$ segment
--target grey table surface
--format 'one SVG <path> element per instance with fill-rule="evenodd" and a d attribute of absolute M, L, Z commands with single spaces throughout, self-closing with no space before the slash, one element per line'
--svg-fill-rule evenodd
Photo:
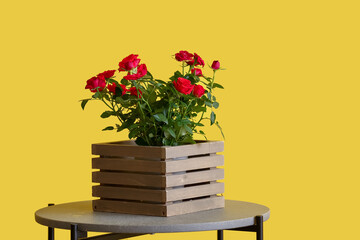
<path fill-rule="evenodd" d="M 230 200 L 226 200 L 224 208 L 210 210 L 169 217 L 160 217 L 101 212 L 94 212 L 92 209 L 92 201 L 84 201 L 61 204 L 43 208 L 35 212 L 35 220 L 40 224 L 51 227 L 63 229 L 70 229 L 71 224 L 77 224 L 80 231 L 106 232 L 119 233 L 161 233 L 202 231 L 229 229 L 254 225 L 254 216 L 263 215 L 263 220 L 266 221 L 270 216 L 270 211 L 268 207 L 254 203 Z"/>

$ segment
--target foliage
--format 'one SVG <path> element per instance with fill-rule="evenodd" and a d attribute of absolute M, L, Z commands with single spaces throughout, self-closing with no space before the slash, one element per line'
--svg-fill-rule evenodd
<path fill-rule="evenodd" d="M 172 146 L 195 143 L 193 135 L 200 134 L 206 138 L 205 132 L 201 129 L 205 120 L 209 121 L 210 125 L 216 125 L 223 135 L 220 125 L 216 120 L 215 109 L 218 109 L 219 105 L 213 92 L 215 88 L 224 88 L 219 84 L 215 82 L 215 74 L 218 69 L 213 68 L 213 77 L 205 77 L 201 71 L 195 71 L 197 66 L 204 67 L 204 61 L 196 54 L 191 54 L 186 51 L 181 51 L 175 55 L 176 60 L 182 63 L 182 72 L 176 71 L 170 78 L 171 82 L 155 79 L 147 69 L 145 64 L 139 65 L 140 60 L 133 54 L 123 59 L 119 64 L 119 72 L 128 72 L 119 82 L 114 77 L 115 70 L 106 71 L 88 80 L 86 88 L 94 93 L 90 99 L 81 100 L 81 106 L 83 110 L 89 101 L 101 101 L 109 108 L 101 114 L 101 118 L 116 117 L 120 123 L 102 130 L 114 130 L 118 132 L 128 129 L 129 133 L 128 137 L 136 140 L 137 145 L 144 145 L 157 146 L 168 145 Z"/>

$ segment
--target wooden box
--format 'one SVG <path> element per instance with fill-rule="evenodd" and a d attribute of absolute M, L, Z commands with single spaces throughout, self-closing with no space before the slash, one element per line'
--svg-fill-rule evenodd
<path fill-rule="evenodd" d="M 92 195 L 101 199 L 93 200 L 93 211 L 160 216 L 171 216 L 224 207 L 224 198 L 222 194 L 224 190 L 224 183 L 216 181 L 224 178 L 224 170 L 216 167 L 224 165 L 224 157 L 216 153 L 224 151 L 224 143 L 220 141 L 200 141 L 196 144 L 177 146 L 173 147 L 169 146 L 138 146 L 132 141 L 115 142 L 96 144 L 92 144 L 92 154 L 101 156 L 92 159 L 92 169 L 100 169 L 92 173 L 92 182 L 100 184 L 92 187 Z"/>

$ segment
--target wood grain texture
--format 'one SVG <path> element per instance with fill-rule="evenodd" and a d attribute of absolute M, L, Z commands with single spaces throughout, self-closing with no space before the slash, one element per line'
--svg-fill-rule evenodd
<path fill-rule="evenodd" d="M 118 142 L 115 142 L 95 144 L 92 144 L 92 154 L 95 155 L 107 156 L 124 157 L 130 156 L 133 157 L 152 157 L 165 159 L 165 150 L 163 147 L 149 146 L 141 146 L 135 145 L 134 141 L 122 141 Z"/>
<path fill-rule="evenodd" d="M 181 188 L 167 189 L 162 190 L 158 189 L 148 189 L 134 188 L 119 186 L 93 186 L 93 190 L 92 192 L 94 197 L 97 197 L 109 199 L 132 200 L 150 202 L 166 203 L 167 202 L 201 197 L 224 193 L 224 183 L 220 183 L 214 182 L 215 183 L 194 186 Z"/>
<path fill-rule="evenodd" d="M 166 190 L 154 189 L 149 189 L 133 188 L 118 186 L 93 186 L 93 191 L 92 193 L 94 197 L 106 198 L 111 199 L 133 200 L 142 201 L 154 202 L 165 203 L 167 196 Z"/>
<path fill-rule="evenodd" d="M 224 165 L 224 156 L 216 153 L 224 151 L 224 143 L 220 141 L 199 141 L 195 144 L 176 146 L 138 146 L 132 141 L 122 141 L 118 142 L 92 144 L 92 154 L 101 156 L 92 159 L 92 168 L 101 170 L 92 173 L 92 179 L 94 183 L 101 183 L 97 186 L 93 186 L 93 196 L 101 198 L 93 201 L 94 211 L 116 212 L 123 213 L 159 216 L 171 216 L 210 209 L 224 207 L 224 198 L 216 195 L 224 192 L 224 183 L 215 182 L 224 178 L 224 169 L 216 167 Z"/>
<path fill-rule="evenodd" d="M 166 159 L 171 158 L 175 158 L 185 156 L 192 156 L 211 153 L 222 152 L 224 151 L 224 142 L 222 141 L 209 141 L 207 142 L 200 142 L 196 144 L 183 145 L 179 146 L 171 147 L 166 147 L 165 150 L 165 157 Z"/>
<path fill-rule="evenodd" d="M 186 199 L 194 198 L 219 194 L 224 193 L 224 183 L 217 182 L 213 182 L 215 183 L 194 186 L 182 188 L 178 188 L 166 190 L 166 201 L 174 201 Z"/>
<path fill-rule="evenodd" d="M 161 161 L 141 159 L 121 158 L 92 158 L 92 168 L 95 169 L 109 170 L 120 171 L 141 172 L 148 173 L 157 173 L 161 174 L 177 172 L 199 169 L 215 167 L 224 165 L 224 156 L 222 155 L 211 154 L 211 155 L 178 160 L 173 159 L 169 160 Z"/>
<path fill-rule="evenodd" d="M 166 186 L 166 179 L 165 175 L 138 174 L 134 173 L 107 172 L 93 172 L 92 175 L 92 181 L 95 183 L 112 184 L 127 185 L 131 186 L 154 187 L 165 188 Z"/>
<path fill-rule="evenodd" d="M 119 142 L 114 142 L 94 144 L 92 146 L 92 154 L 95 155 L 107 156 L 118 157 L 129 156 L 133 157 L 156 158 L 167 159 L 172 158 L 176 158 L 186 156 L 192 156 L 220 152 L 224 150 L 224 141 L 198 141 L 198 143 L 178 146 L 139 146 L 134 144 L 134 141 L 121 141 Z"/>
<path fill-rule="evenodd" d="M 173 216 L 178 215 L 195 212 L 213 209 L 219 208 L 223 208 L 225 205 L 225 201 L 224 197 L 220 196 L 213 196 L 215 197 L 196 200 L 188 201 L 183 202 L 174 204 L 167 206 L 166 216 Z"/>
<path fill-rule="evenodd" d="M 157 204 L 134 202 L 119 201 L 109 200 L 93 200 L 93 211 L 112 212 L 130 214 L 134 214 L 156 216 L 171 216 L 183 214 L 200 211 L 211 209 L 224 207 L 225 201 L 222 196 L 216 196 L 218 197 L 207 198 L 188 201 L 170 204 Z"/>
<path fill-rule="evenodd" d="M 109 172 L 92 172 L 92 181 L 95 183 L 110 184 L 127 185 L 131 186 L 154 187 L 162 188 L 180 186 L 197 183 L 214 181 L 219 180 L 224 178 L 224 170 L 215 168 L 207 170 L 179 174 L 163 175 L 158 175 L 138 173 Z"/>
<path fill-rule="evenodd" d="M 93 158 L 92 161 L 92 168 L 95 169 L 109 170 L 120 171 L 142 172 L 149 173 L 149 172 L 156 173 L 165 173 L 165 169 L 166 163 L 163 161 L 135 159 L 123 158 Z"/>
<path fill-rule="evenodd" d="M 199 169 L 215 167 L 224 165 L 224 157 L 225 156 L 221 155 L 212 154 L 208 156 L 196 157 L 180 160 L 166 160 L 165 163 L 165 169 L 166 173 L 170 173 L 184 171 Z"/>
<path fill-rule="evenodd" d="M 155 204 L 135 202 L 120 201 L 108 200 L 104 200 L 100 199 L 98 200 L 93 200 L 93 210 L 95 211 L 108 212 L 112 212 L 130 214 L 148 215 L 153 216 L 166 216 L 166 205 L 164 204 Z"/>
<path fill-rule="evenodd" d="M 214 181 L 219 180 L 224 178 L 224 169 L 220 169 L 216 168 L 215 169 L 205 170 L 204 171 L 192 172 L 181 174 L 166 175 L 166 187 L 172 187 L 197 183 Z"/>

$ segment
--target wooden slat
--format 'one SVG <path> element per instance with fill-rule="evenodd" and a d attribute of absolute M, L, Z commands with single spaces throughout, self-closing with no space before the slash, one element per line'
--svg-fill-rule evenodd
<path fill-rule="evenodd" d="M 218 182 L 213 182 L 215 183 L 194 186 L 182 188 L 178 188 L 166 190 L 166 201 L 174 201 L 187 199 L 199 197 L 206 196 L 214 195 L 224 193 L 224 183 Z"/>
<path fill-rule="evenodd" d="M 92 154 L 95 155 L 107 156 L 122 157 L 139 157 L 158 158 L 165 159 L 165 150 L 163 147 L 151 146 L 141 146 L 135 145 L 134 141 L 121 141 L 119 142 L 92 144 Z"/>
<path fill-rule="evenodd" d="M 154 161 L 154 160 L 131 159 L 121 158 L 92 158 L 92 168 L 95 169 L 121 171 L 144 172 L 160 173 L 164 174 L 167 173 L 184 171 L 198 169 L 220 166 L 224 165 L 224 156 L 220 155 L 212 154 L 212 155 L 179 160 Z"/>
<path fill-rule="evenodd" d="M 135 202 L 119 201 L 109 200 L 105 200 L 99 199 L 101 200 L 93 200 L 93 210 L 95 211 L 108 212 L 113 212 L 129 214 L 135 214 L 155 216 L 166 216 L 166 205 L 164 204 L 155 204 Z"/>
<path fill-rule="evenodd" d="M 163 175 L 141 174 L 133 173 L 111 172 L 93 172 L 92 179 L 93 183 L 113 184 L 134 186 L 151 187 L 160 187 L 158 188 L 172 187 L 205 182 L 215 181 L 224 178 L 224 170 L 215 168 L 215 169 L 206 170 L 194 172 L 185 173 L 181 174 Z"/>
<path fill-rule="evenodd" d="M 92 168 L 94 169 L 111 170 L 141 172 L 147 172 L 160 173 L 165 172 L 165 162 L 163 161 L 144 160 L 138 159 L 115 158 L 93 158 L 92 161 Z"/>
<path fill-rule="evenodd" d="M 224 169 L 220 169 L 216 168 L 215 169 L 205 170 L 204 171 L 192 172 L 181 174 L 166 175 L 166 187 L 172 187 L 191 184 L 199 183 L 204 182 L 208 182 L 223 179 L 224 177 Z"/>
<path fill-rule="evenodd" d="M 191 170 L 198 169 L 215 167 L 224 165 L 224 157 L 225 156 L 221 155 L 211 154 L 213 155 L 200 157 L 191 158 L 180 160 L 167 160 L 165 161 L 166 167 L 165 169 L 166 173 L 177 172 Z"/>
<path fill-rule="evenodd" d="M 92 196 L 97 197 L 111 199 L 131 200 L 164 203 L 171 201 L 174 201 L 187 199 L 220 194 L 224 192 L 224 183 L 216 182 L 214 183 L 194 186 L 182 188 L 168 189 L 164 190 L 154 189 L 149 189 L 131 188 L 119 186 L 93 186 Z"/>
<path fill-rule="evenodd" d="M 94 197 L 98 197 L 112 199 L 133 200 L 144 201 L 164 203 L 166 202 L 166 194 L 167 194 L 165 190 L 151 189 L 130 188 L 126 187 L 118 186 L 93 186 L 92 191 L 93 189 L 92 194 Z"/>
<path fill-rule="evenodd" d="M 132 186 L 155 187 L 163 188 L 166 187 L 166 179 L 164 175 L 139 174 L 133 173 L 129 173 L 107 172 L 93 172 L 92 175 L 92 180 L 94 183 L 113 184 L 127 185 Z"/>
<path fill-rule="evenodd" d="M 225 206 L 225 202 L 224 197 L 220 196 L 215 197 L 202 199 L 183 202 L 167 206 L 167 209 L 166 216 L 172 216 L 190 213 L 219 208 L 223 208 Z"/>
<path fill-rule="evenodd" d="M 171 204 L 157 204 L 134 202 L 119 201 L 109 200 L 93 200 L 93 207 L 94 211 L 109 212 L 113 212 L 129 214 L 135 214 L 155 216 L 171 216 L 206 210 L 224 207 L 225 202 L 223 196 L 216 196 L 216 197 L 200 199 L 189 201 L 182 202 Z"/>
<path fill-rule="evenodd" d="M 224 150 L 224 142 L 222 141 L 208 141 L 206 142 L 202 142 L 195 144 L 191 144 L 179 146 L 171 147 L 165 147 L 166 151 L 165 153 L 165 157 L 166 159 L 171 158 L 175 158 L 185 156 L 189 156 L 205 154 L 221 152 L 225 151 Z"/>
<path fill-rule="evenodd" d="M 174 158 L 186 156 L 190 156 L 213 153 L 220 152 L 224 150 L 224 141 L 207 141 L 203 142 L 199 141 L 198 143 L 179 146 L 173 147 L 175 146 L 138 146 L 134 144 L 134 141 L 121 141 L 119 142 L 106 143 L 92 144 L 92 154 L 95 155 L 108 156 L 121 157 L 128 156 L 135 157 L 154 158 L 158 158 L 165 159 Z"/>

